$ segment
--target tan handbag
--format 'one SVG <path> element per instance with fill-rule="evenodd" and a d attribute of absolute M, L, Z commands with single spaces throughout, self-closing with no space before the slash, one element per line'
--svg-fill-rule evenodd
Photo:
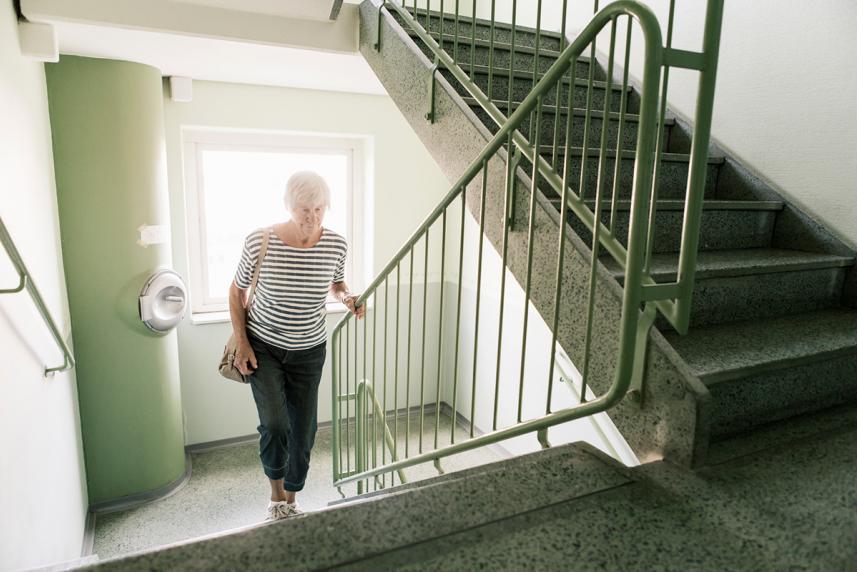
<path fill-rule="evenodd" d="M 224 349 L 218 368 L 220 375 L 230 380 L 242 383 L 248 383 L 249 381 L 237 368 L 234 364 L 235 355 L 237 350 L 237 343 L 233 332 L 230 336 Z M 249 309 L 253 299 L 262 263 L 267 251 L 270 229 L 265 229 L 259 254 L 253 275 L 248 296 L 244 306 L 245 310 Z"/>

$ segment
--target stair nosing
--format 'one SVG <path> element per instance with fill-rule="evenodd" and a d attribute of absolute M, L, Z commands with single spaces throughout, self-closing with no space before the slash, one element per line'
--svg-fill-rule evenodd
<path fill-rule="evenodd" d="M 729 200 L 713 199 L 703 201 L 703 210 L 732 210 L 763 211 L 781 211 L 784 207 L 784 201 Z M 683 211 L 685 202 L 683 199 L 665 199 L 657 201 L 657 211 Z M 629 199 L 622 199 L 617 202 L 617 211 L 629 211 L 631 203 Z M 602 211 L 608 210 L 612 203 L 608 200 L 602 200 Z M 594 200 L 586 198 L 585 203 L 590 207 L 594 206 Z M 550 197 L 551 204 L 560 202 L 559 197 Z"/>
<path fill-rule="evenodd" d="M 514 77 L 517 79 L 532 80 L 532 72 L 527 70 L 521 70 L 519 69 L 514 71 Z M 509 75 L 508 68 L 495 68 L 493 74 L 495 77 L 508 78 Z M 489 68 L 485 66 L 477 66 L 474 66 L 474 75 L 489 75 Z M 601 80 L 593 80 L 593 88 L 605 89 L 608 82 Z M 588 79 L 578 78 L 574 79 L 576 85 L 580 87 L 588 86 Z M 634 88 L 630 84 L 625 87 L 625 91 L 629 93 L 634 93 Z M 563 76 L 562 79 L 563 84 L 569 84 L 572 78 Z M 611 88 L 617 92 L 621 90 L 621 86 L 613 84 L 611 84 Z M 460 67 L 466 72 L 470 69 L 466 63 Z M 521 102 L 513 101 L 513 105 L 520 105 Z M 444 71 L 449 68 L 443 67 Z M 504 100 L 495 100 L 499 102 Z"/>
<path fill-rule="evenodd" d="M 472 107 L 477 107 L 481 108 L 481 104 L 474 98 L 469 96 L 461 96 L 465 103 Z M 624 118 L 626 122 L 639 123 L 639 114 L 625 113 Z M 603 119 L 603 111 L 599 110 L 590 110 L 590 116 L 594 118 Z M 500 100 L 492 100 L 492 103 L 499 108 L 507 106 L 507 102 Z M 574 107 L 575 116 L 585 115 L 587 109 Z M 665 118 L 664 125 L 671 126 L 675 125 L 675 118 Z M 611 111 L 609 114 L 611 120 L 618 120 L 620 113 Z M 561 114 L 566 113 L 568 108 L 562 108 Z M 556 106 L 542 105 L 543 109 Z M 554 114 L 556 111 L 549 110 Z"/>
<path fill-rule="evenodd" d="M 463 42 L 460 35 L 459 40 L 459 45 L 469 46 L 472 45 L 483 48 L 491 48 L 491 44 L 489 40 L 485 40 L 478 38 L 474 39 L 472 44 L 469 36 Z M 538 53 L 539 57 L 544 57 L 556 60 L 561 56 L 561 52 L 540 48 Z M 535 55 L 536 50 L 533 46 L 519 45 L 515 44 L 515 52 L 530 55 Z M 494 41 L 493 50 L 506 51 L 511 51 L 512 47 L 510 43 L 500 42 Z M 418 33 L 409 27 L 405 32 L 413 38 L 419 38 Z M 440 36 L 435 32 L 426 32 L 433 40 Z M 454 37 L 444 34 L 444 42 L 454 41 Z M 590 59 L 579 57 L 578 61 L 590 63 Z M 542 74 L 545 72 L 538 72 Z"/>
<path fill-rule="evenodd" d="M 735 266 L 731 267 L 706 269 L 700 267 L 700 263 L 698 260 L 695 275 L 696 280 L 707 280 L 719 278 L 807 271 L 849 267 L 855 264 L 855 258 L 832 254 L 820 253 L 805 253 L 816 255 L 813 260 L 798 262 L 773 263 L 767 266 L 759 266 L 745 267 Z M 673 269 L 669 270 L 650 272 L 651 277 L 667 280 L 676 280 L 677 272 Z M 729 251 L 753 253 L 768 252 L 787 249 L 749 248 L 747 249 L 727 249 L 719 251 L 708 251 L 708 253 Z M 608 261 L 608 271 L 615 277 L 620 277 L 625 273 L 619 268 L 615 268 Z"/>
<path fill-rule="evenodd" d="M 738 335 L 740 340 L 749 336 L 762 338 L 760 332 L 781 329 L 787 332 L 801 331 L 801 323 L 810 325 L 810 332 L 801 336 L 789 336 L 796 341 L 793 346 L 785 346 L 791 351 L 787 355 L 767 352 L 770 347 L 784 347 L 774 338 L 773 345 L 767 341 L 744 356 L 737 356 L 746 363 L 724 364 L 711 361 L 721 355 L 735 350 L 728 345 L 714 355 L 702 354 L 702 360 L 694 359 L 686 346 L 682 347 L 681 340 L 687 337 L 672 333 L 665 337 L 687 364 L 693 374 L 708 387 L 723 383 L 736 381 L 758 374 L 851 356 L 857 355 L 857 310 L 840 306 L 835 306 L 821 309 L 756 320 L 721 323 L 692 329 L 686 336 L 694 336 L 697 347 L 702 347 L 719 338 Z M 813 336 L 812 329 L 818 329 L 818 324 L 827 325 L 833 320 L 833 335 L 819 339 Z M 703 367 L 707 362 L 717 369 Z"/>
<path fill-rule="evenodd" d="M 751 365 L 722 370 L 718 372 L 695 374 L 708 388 L 721 384 L 740 380 L 754 375 L 807 365 L 853 355 L 857 355 L 857 343 L 849 346 L 845 346 L 798 356 L 775 359 L 755 363 Z"/>
<path fill-rule="evenodd" d="M 563 35 L 559 32 L 548 30 L 539 30 L 540 35 L 549 37 L 555 39 L 562 39 Z M 516 33 L 519 32 L 529 33 L 535 35 L 537 30 L 533 28 L 515 25 Z M 459 23 L 473 23 L 475 19 L 470 16 L 458 14 L 458 19 Z M 495 20 L 495 28 L 498 27 L 502 29 L 511 31 L 512 27 L 511 23 L 501 22 Z M 475 21 L 477 25 L 491 26 L 491 21 L 476 17 Z M 444 21 L 455 21 L 455 16 L 445 12 Z M 437 19 L 442 12 L 430 11 L 431 19 Z M 414 17 L 412 9 L 408 7 L 405 8 L 412 17 Z"/>
<path fill-rule="evenodd" d="M 687 153 L 669 153 L 665 152 L 661 154 L 661 160 L 668 162 L 689 163 L 691 155 Z M 634 160 L 636 155 L 636 150 L 624 149 L 621 152 L 622 156 L 622 160 Z M 709 165 L 715 164 L 719 165 L 725 163 L 725 158 L 721 156 L 713 156 L 709 155 L 708 160 Z M 572 146 L 571 156 L 581 156 L 583 148 L 578 146 Z M 588 156 L 592 157 L 596 157 L 600 156 L 600 151 L 596 148 L 588 147 Z M 544 154 L 552 151 L 553 147 L 551 144 L 540 145 L 541 149 L 540 154 Z M 614 158 L 616 154 L 614 150 L 607 150 L 607 157 Z M 557 145 L 557 151 L 564 151 L 565 145 Z"/>

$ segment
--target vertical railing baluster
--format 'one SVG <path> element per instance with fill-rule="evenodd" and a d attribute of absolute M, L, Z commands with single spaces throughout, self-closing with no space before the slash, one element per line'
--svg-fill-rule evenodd
<path fill-rule="evenodd" d="M 346 343 L 345 341 L 346 351 L 346 359 L 345 363 L 346 379 L 346 448 L 347 472 L 351 473 L 350 434 L 351 429 L 350 398 L 351 392 L 350 383 L 350 320 L 345 322 Z"/>
<path fill-rule="evenodd" d="M 367 333 L 368 321 L 368 317 L 364 315 L 363 324 L 363 352 L 362 356 L 363 374 L 362 379 L 364 386 L 364 394 L 363 409 L 362 413 L 364 421 L 363 426 L 363 437 L 362 441 L 364 460 L 363 468 L 368 468 L 369 462 L 369 451 L 368 442 L 369 434 L 366 423 L 368 422 L 368 400 L 366 396 L 366 388 L 365 384 L 367 380 L 367 346 L 368 338 Z M 368 491 L 369 482 L 367 478 L 364 489 Z M 368 298 L 364 303 L 368 306 Z"/>
<path fill-rule="evenodd" d="M 475 51 L 476 52 L 475 38 L 476 22 L 476 15 L 477 1 L 473 0 L 472 12 L 471 27 L 470 61 L 469 79 L 474 82 Z"/>
<path fill-rule="evenodd" d="M 589 133 L 591 122 L 591 113 L 595 67 L 597 66 L 596 51 L 597 36 L 591 43 L 587 88 L 587 95 L 585 109 L 585 118 L 584 123 L 580 174 L 579 193 L 581 199 L 584 199 L 586 194 L 586 177 L 588 162 L 588 155 Z M 594 13 L 598 13 L 599 0 L 595 0 L 594 5 Z M 602 117 L 602 130 L 607 128 L 606 126 L 607 122 Z"/>
<path fill-rule="evenodd" d="M 383 428 L 386 437 L 387 428 L 388 398 L 387 400 L 388 390 L 388 363 L 387 338 L 389 323 L 389 314 L 388 310 L 389 294 L 389 272 L 384 277 L 384 298 L 383 353 L 383 381 L 384 385 L 383 392 Z M 382 464 L 386 466 L 386 455 L 387 439 L 382 437 Z M 386 488 L 386 472 L 382 476 L 382 486 Z"/>
<path fill-rule="evenodd" d="M 562 285 L 562 275 L 564 264 L 564 259 L 570 170 L 571 135 L 573 126 L 573 115 L 569 113 L 566 123 L 566 136 L 563 163 L 563 176 L 560 208 L 557 265 L 555 281 L 555 289 L 554 310 L 550 354 L 547 397 L 545 411 L 547 415 L 551 413 L 552 394 L 556 359 L 556 347 L 558 334 Z M 574 85 L 569 88 L 568 105 L 570 110 L 573 104 Z M 571 65 L 573 76 L 576 71 L 576 59 Z"/>
<path fill-rule="evenodd" d="M 554 130 L 553 145 L 551 157 L 551 166 L 556 169 L 557 154 L 562 96 L 564 80 L 561 77 L 556 83 L 555 100 L 556 112 L 554 126 Z M 559 52 L 561 54 L 565 48 L 566 38 L 566 28 L 567 6 L 568 0 L 563 0 L 562 8 L 561 25 Z M 569 104 L 567 112 L 570 116 L 573 112 L 573 106 Z M 573 91 L 573 77 L 569 89 Z"/>
<path fill-rule="evenodd" d="M 623 152 L 622 147 L 622 142 L 624 135 L 625 116 L 627 107 L 628 91 L 629 66 L 632 34 L 632 18 L 628 15 L 622 89 L 621 94 L 619 119 L 616 148 L 616 155 L 614 168 L 613 189 L 611 203 L 611 210 L 609 226 L 610 234 L 614 235 L 614 225 L 617 209 L 617 204 L 619 197 L 618 191 L 621 172 L 622 156 Z"/>
<path fill-rule="evenodd" d="M 515 78 L 515 59 L 516 37 L 517 0 L 513 0 L 512 5 L 511 42 L 509 60 L 509 73 L 508 96 L 507 108 L 506 113 L 507 117 L 513 113 L 513 94 Z M 511 146 L 506 146 L 509 150 L 509 157 L 511 157 Z"/>
<path fill-rule="evenodd" d="M 439 30 L 439 36 L 440 40 L 439 45 L 443 51 L 445 50 L 444 43 L 444 23 L 445 19 L 444 6 L 444 0 L 440 0 Z"/>
<path fill-rule="evenodd" d="M 394 383 L 393 387 L 395 408 L 394 413 L 394 440 L 393 455 L 398 457 L 399 411 L 399 403 L 398 394 L 399 386 L 398 382 L 399 378 L 399 354 L 400 332 L 399 326 L 400 322 L 401 290 L 401 275 L 400 268 L 401 260 L 396 263 L 396 294 L 395 335 L 394 370 Z M 391 486 L 395 484 L 395 473 L 391 473 Z"/>
<path fill-rule="evenodd" d="M 532 88 L 534 90 L 539 78 L 540 42 L 540 31 L 542 11 L 542 0 L 538 0 L 537 7 L 537 18 L 536 33 L 533 56 L 532 84 Z M 534 128 L 533 124 L 536 119 L 537 112 L 533 111 L 530 115 L 530 127 L 528 139 L 532 141 L 534 137 Z M 536 152 L 538 155 L 539 150 L 538 146 L 535 146 Z"/>
<path fill-rule="evenodd" d="M 377 384 L 377 370 L 376 366 L 377 356 L 377 316 L 379 308 L 377 302 L 376 289 L 373 293 L 372 298 L 373 305 L 372 310 L 373 321 L 372 336 L 372 386 L 373 390 L 372 401 L 370 408 L 372 412 L 372 468 L 377 467 L 377 426 L 378 420 L 377 411 L 375 407 Z M 373 480 L 374 487 L 377 491 L 377 478 Z M 368 315 L 363 319 L 368 323 Z M 367 310 L 368 313 L 368 299 L 367 301 Z"/>
<path fill-rule="evenodd" d="M 531 283 L 536 201 L 536 194 L 538 190 L 538 157 L 535 155 L 532 165 L 529 220 L 527 246 L 527 262 L 525 283 L 524 312 L 522 328 L 522 343 L 517 412 L 517 421 L 522 422 L 522 412 L 525 371 L 526 349 Z M 542 95 L 537 98 L 536 108 L 535 135 L 534 148 L 538 149 L 541 137 Z"/>
<path fill-rule="evenodd" d="M 649 209 L 647 237 L 646 242 L 646 256 L 643 270 L 649 273 L 655 235 L 655 221 L 657 213 L 657 205 L 661 164 L 665 134 L 665 117 L 670 71 L 670 65 L 663 64 L 663 69 L 661 93 L 655 156 L 655 160 Z M 669 15 L 666 45 L 667 49 L 671 49 L 672 41 L 675 6 L 675 0 L 670 0 L 670 11 Z"/>
<path fill-rule="evenodd" d="M 457 66 L 459 63 L 458 53 L 459 37 L 459 16 L 460 0 L 456 0 L 455 5 L 455 15 L 454 20 L 455 32 L 453 50 L 453 60 Z"/>
<path fill-rule="evenodd" d="M 409 454 L 410 426 L 410 400 L 411 356 L 412 318 L 413 294 L 413 274 L 414 248 L 412 245 L 409 255 L 409 291 L 408 298 L 409 302 L 408 313 L 407 346 L 407 358 L 405 411 L 406 419 L 406 429 L 404 446 L 405 448 L 405 458 L 408 458 Z"/>
<path fill-rule="evenodd" d="M 462 301 L 463 254 L 464 250 L 465 227 L 466 192 L 464 187 L 460 189 L 462 199 L 461 204 L 460 229 L 459 260 L 457 291 L 456 327 L 455 336 L 453 378 L 452 415 L 453 420 L 450 432 L 450 443 L 455 444 L 455 433 L 457 413 L 457 392 L 459 348 L 460 324 Z"/>
<path fill-rule="evenodd" d="M 507 140 L 507 147 L 506 176 L 504 198 L 503 234 L 501 250 L 500 281 L 498 327 L 498 336 L 495 372 L 495 385 L 493 406 L 492 429 L 496 430 L 497 426 L 500 380 L 503 335 L 505 302 L 506 268 L 508 253 L 508 242 L 510 221 L 511 203 L 513 194 L 511 189 L 516 183 L 515 161 L 513 159 L 513 137 L 510 133 Z"/>
<path fill-rule="evenodd" d="M 601 212 L 604 181 L 606 172 L 606 153 L 608 134 L 607 124 L 605 120 L 602 124 L 601 142 L 599 152 L 599 166 L 596 184 L 596 189 L 594 226 L 592 234 L 593 238 L 590 263 L 591 267 L 589 283 L 586 332 L 584 340 L 584 352 L 582 373 L 582 385 L 580 397 L 581 403 L 585 402 L 590 360 L 592 337 L 592 322 L 594 317 L 595 297 L 595 284 L 600 244 Z M 611 34 L 604 108 L 604 120 L 609 116 L 609 108 L 611 96 L 613 64 L 615 48 L 616 23 L 616 16 L 611 21 Z"/>
<path fill-rule="evenodd" d="M 422 321 L 421 340 L 422 348 L 420 369 L 421 367 L 420 394 L 420 430 L 418 446 L 419 453 L 423 452 L 424 415 L 425 397 L 425 363 L 426 329 L 427 307 L 428 269 L 429 251 L 429 243 L 430 229 L 427 229 L 425 233 L 424 271 L 423 280 L 424 284 L 423 291 L 423 304 Z"/>
<path fill-rule="evenodd" d="M 495 32 L 496 6 L 496 0 L 491 0 L 491 17 L 489 45 L 488 76 L 488 83 L 487 96 L 490 101 L 492 98 L 494 70 L 494 54 Z M 511 110 L 507 110 L 507 114 L 511 114 Z"/>
<path fill-rule="evenodd" d="M 436 376 L 435 423 L 433 449 L 438 449 L 439 423 L 441 411 L 441 389 L 443 377 L 442 369 L 443 341 L 443 317 L 444 309 L 443 305 L 445 280 L 445 256 L 447 212 L 444 208 L 442 215 L 441 261 L 440 278 L 440 286 L 438 310 L 438 336 Z"/>
<path fill-rule="evenodd" d="M 470 419 L 470 438 L 474 437 L 476 402 L 477 372 L 478 366 L 478 344 L 480 320 L 481 294 L 482 270 L 482 258 L 484 239 L 485 216 L 488 174 L 488 160 L 484 159 L 482 169 L 482 184 L 480 200 L 480 215 L 478 244 L 477 263 L 477 275 L 475 305 L 474 338 Z"/>

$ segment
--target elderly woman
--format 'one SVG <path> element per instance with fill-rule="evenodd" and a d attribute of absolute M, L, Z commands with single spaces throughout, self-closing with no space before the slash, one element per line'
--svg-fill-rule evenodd
<path fill-rule="evenodd" d="M 259 416 L 260 456 L 264 472 L 270 481 L 271 495 L 266 519 L 273 520 L 301 514 L 294 497 L 304 487 L 316 431 L 317 401 L 318 388 L 326 355 L 325 302 L 329 291 L 360 319 L 365 312 L 365 305 L 355 309 L 356 296 L 350 293 L 344 279 L 347 244 L 343 237 L 322 226 L 323 217 L 330 205 L 330 191 L 324 179 L 314 172 L 297 172 L 288 180 L 284 200 L 291 217 L 288 221 L 252 233 L 246 238 L 241 259 L 228 296 L 233 329 L 238 345 L 234 364 L 249 379 Z M 255 269 L 264 234 L 268 232 L 268 247 L 262 261 L 254 299 L 247 311 L 243 303 Z"/>

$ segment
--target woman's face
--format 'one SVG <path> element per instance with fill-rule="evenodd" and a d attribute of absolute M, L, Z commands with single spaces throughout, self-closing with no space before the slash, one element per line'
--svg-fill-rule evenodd
<path fill-rule="evenodd" d="M 314 205 L 303 203 L 298 203 L 292 208 L 291 213 L 292 219 L 299 227 L 302 233 L 308 235 L 318 231 L 321 227 L 326 210 L 325 205 Z"/>

